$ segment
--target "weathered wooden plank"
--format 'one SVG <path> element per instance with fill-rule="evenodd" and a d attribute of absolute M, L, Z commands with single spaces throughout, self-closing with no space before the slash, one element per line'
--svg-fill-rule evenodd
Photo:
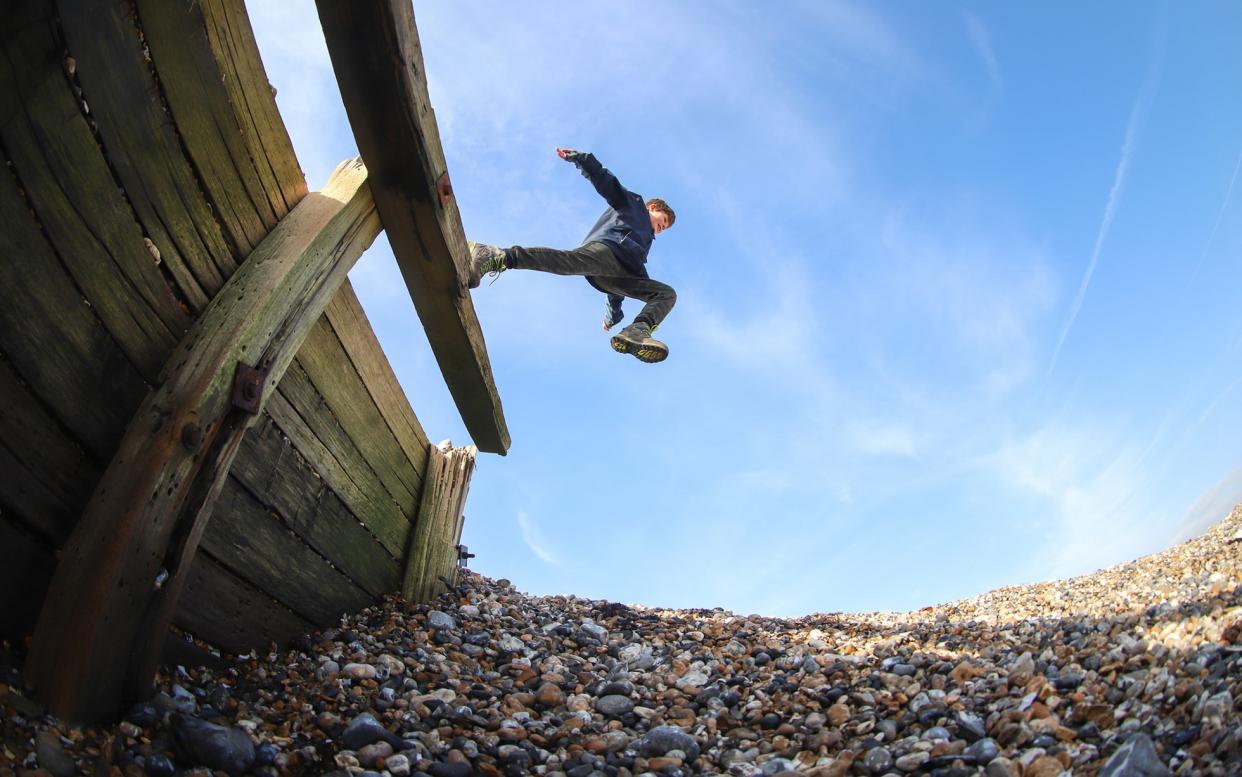
<path fill-rule="evenodd" d="M 0 513 L 15 515 L 53 547 L 59 547 L 69 534 L 102 469 L 102 465 L 91 459 L 82 448 L 73 442 L 19 381 L 7 361 L 0 361 Z"/>
<path fill-rule="evenodd" d="M 77 721 L 110 716 L 127 698 L 149 693 L 160 646 L 198 543 L 243 435 L 257 417 L 232 406 L 235 370 L 245 360 L 267 376 L 267 384 L 255 386 L 249 398 L 262 402 L 274 389 L 314 321 L 318 319 L 357 258 L 380 231 L 362 164 L 355 161 L 341 164 L 322 192 L 308 195 L 257 248 L 200 317 L 163 371 L 166 381 L 148 396 L 130 423 L 83 516 L 64 549 L 35 636 L 26 679 L 57 715 Z M 152 588 L 161 565 L 171 573 L 161 590 Z"/>
<path fill-rule="evenodd" d="M 191 320 L 173 295 L 144 242 L 142 231 L 110 172 L 66 76 L 61 45 L 51 18 L 18 18 L 23 34 L 0 38 L 0 114 L 9 118 L 0 124 L 0 136 L 27 196 L 59 257 L 104 324 L 135 365 L 151 380 Z M 19 3 L 16 11 L 37 14 L 47 9 Z"/>
<path fill-rule="evenodd" d="M 392 432 L 421 479 L 424 475 L 429 441 L 373 330 L 351 284 L 347 281 L 330 304 L 325 314 Z"/>
<path fill-rule="evenodd" d="M 0 350 L 34 397 L 100 461 L 108 460 L 129 418 L 147 391 L 147 385 L 84 301 L 45 240 L 40 225 L 26 204 L 10 170 L 0 170 L 0 295 Z"/>
<path fill-rule="evenodd" d="M 347 281 L 329 305 L 325 314 L 384 418 L 387 425 L 418 474 L 420 491 L 425 469 L 429 441 L 408 399 L 379 343 L 351 284 Z"/>
<path fill-rule="evenodd" d="M 375 599 L 315 552 L 266 507 L 260 503 L 233 478 L 229 478 L 222 491 L 215 514 L 204 532 L 201 547 L 237 575 L 279 601 L 301 617 L 318 624 L 331 623 L 344 612 L 369 605 Z"/>
<path fill-rule="evenodd" d="M 286 607 L 224 567 L 207 553 L 198 553 L 192 564 L 184 593 L 180 600 L 175 620 L 179 627 L 225 651 L 238 654 L 275 642 L 279 645 L 299 635 L 313 631 L 314 624 L 298 616 Z"/>
<path fill-rule="evenodd" d="M 127 0 L 59 0 L 57 4 L 68 51 L 75 63 L 75 72 L 112 169 L 122 184 L 147 236 L 153 241 L 191 310 L 200 310 L 219 291 L 225 279 L 236 269 L 236 261 L 179 141 L 175 127 L 162 102 L 161 93 L 144 51 L 144 44 Z M 52 8 L 52 0 L 24 0 Z"/>
<path fill-rule="evenodd" d="M 230 474 L 241 482 L 258 500 L 290 522 L 301 520 L 302 516 L 312 515 L 316 510 L 327 484 L 309 464 L 288 437 L 279 429 L 267 410 L 245 436 Z"/>
<path fill-rule="evenodd" d="M 165 0 L 135 0 L 141 28 L 170 111 L 180 137 L 236 255 L 247 255 L 287 211 L 278 191 L 279 210 L 273 207 L 247 144 L 208 36 L 202 9 L 198 3 L 170 3 Z"/>
<path fill-rule="evenodd" d="M 299 352 L 298 360 L 333 415 L 353 441 L 357 449 L 405 516 L 412 516 L 417 508 L 417 495 L 421 489 L 421 478 L 392 433 L 327 319 L 321 317 Z"/>
<path fill-rule="evenodd" d="M 456 561 L 455 547 L 459 523 L 467 496 L 476 456 L 475 446 L 453 449 L 446 441 L 429 448 L 427 475 L 415 528 L 410 541 L 402 587 L 403 596 L 413 601 L 428 601 L 446 589 L 440 578 L 451 578 Z"/>
<path fill-rule="evenodd" d="M 374 597 L 396 590 L 400 584 L 400 567 L 397 561 L 324 483 L 270 418 L 264 418 L 247 433 L 231 473 L 259 503 L 279 514 L 287 525 L 318 553 Z"/>
<path fill-rule="evenodd" d="M 331 419 L 327 414 L 315 412 L 317 405 L 305 398 L 308 388 L 313 389 L 308 380 L 298 380 L 296 362 L 282 382 L 279 391 L 270 398 L 266 408 L 282 432 L 292 440 L 299 451 L 328 485 L 390 553 L 397 557 L 404 555 L 413 523 L 404 516 L 367 470 L 365 463 L 358 464 L 359 458 L 352 456 L 344 463 L 340 457 L 350 456 L 351 443 L 343 433 L 328 435 L 328 444 L 320 437 L 319 430 L 327 434 L 333 430 Z"/>
<path fill-rule="evenodd" d="M 466 244 L 460 216 L 450 195 L 446 197 L 447 169 L 426 87 L 426 79 L 411 4 L 406 0 L 348 3 L 335 0 L 317 0 L 317 7 L 343 100 L 363 160 L 367 163 L 377 208 L 431 347 L 464 422 L 479 449 L 503 454 L 511 444 L 483 338 L 465 282 Z"/>
<path fill-rule="evenodd" d="M 307 192 L 306 182 L 275 101 L 275 92 L 268 80 L 243 0 L 202 0 L 196 5 L 202 9 L 209 39 L 242 131 L 274 211 L 287 213 Z"/>
<path fill-rule="evenodd" d="M 42 543 L 12 523 L 8 517 L 0 515 L 0 591 L 4 591 L 5 605 L 0 608 L 0 635 L 21 643 L 34 625 L 55 563 L 52 549 Z"/>

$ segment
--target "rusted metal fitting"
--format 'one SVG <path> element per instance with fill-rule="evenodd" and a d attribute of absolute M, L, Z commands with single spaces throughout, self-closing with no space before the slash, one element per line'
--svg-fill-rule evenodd
<path fill-rule="evenodd" d="M 437 181 L 437 191 L 442 208 L 446 208 L 453 197 L 453 191 L 451 181 L 446 170 Z"/>
<path fill-rule="evenodd" d="M 264 386 L 267 377 L 266 373 L 239 361 L 237 364 L 232 394 L 232 406 L 254 415 L 260 412 Z"/>
<path fill-rule="evenodd" d="M 202 432 L 200 427 L 195 423 L 190 422 L 181 428 L 180 438 L 182 443 L 188 450 L 196 450 L 202 442 Z"/>

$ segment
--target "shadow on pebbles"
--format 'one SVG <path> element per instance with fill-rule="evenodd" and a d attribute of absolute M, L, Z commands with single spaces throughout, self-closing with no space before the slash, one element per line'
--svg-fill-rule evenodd
<path fill-rule="evenodd" d="M 507 582 L 465 572 L 456 591 L 419 606 L 391 597 L 283 650 L 226 658 L 228 668 L 179 670 L 159 677 L 160 692 L 110 728 L 70 728 L 45 715 L 24 694 L 16 666 L 6 666 L 0 691 L 4 717 L 0 774 L 196 775 L 219 774 L 562 775 L 908 775 L 1038 777 L 1074 775 L 1242 774 L 1238 712 L 1242 688 L 1242 508 L 1205 535 L 1164 552 L 1077 579 L 1000 589 L 969 599 L 907 613 L 825 614 L 789 619 L 738 615 L 720 610 L 664 610 L 562 596 L 527 597 Z"/>

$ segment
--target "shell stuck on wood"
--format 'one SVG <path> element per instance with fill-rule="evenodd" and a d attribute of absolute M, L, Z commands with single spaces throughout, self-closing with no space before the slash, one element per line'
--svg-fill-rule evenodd
<path fill-rule="evenodd" d="M 161 263 L 161 254 L 157 247 L 151 239 L 145 237 L 143 238 L 144 244 L 157 265 Z"/>

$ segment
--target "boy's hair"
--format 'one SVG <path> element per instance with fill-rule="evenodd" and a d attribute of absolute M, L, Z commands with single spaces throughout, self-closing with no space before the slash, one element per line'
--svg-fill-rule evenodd
<path fill-rule="evenodd" d="M 664 213 L 668 216 L 670 228 L 675 223 L 676 215 L 672 208 L 663 200 L 659 198 L 651 198 L 646 201 L 646 205 L 648 209 L 653 209 Z"/>

